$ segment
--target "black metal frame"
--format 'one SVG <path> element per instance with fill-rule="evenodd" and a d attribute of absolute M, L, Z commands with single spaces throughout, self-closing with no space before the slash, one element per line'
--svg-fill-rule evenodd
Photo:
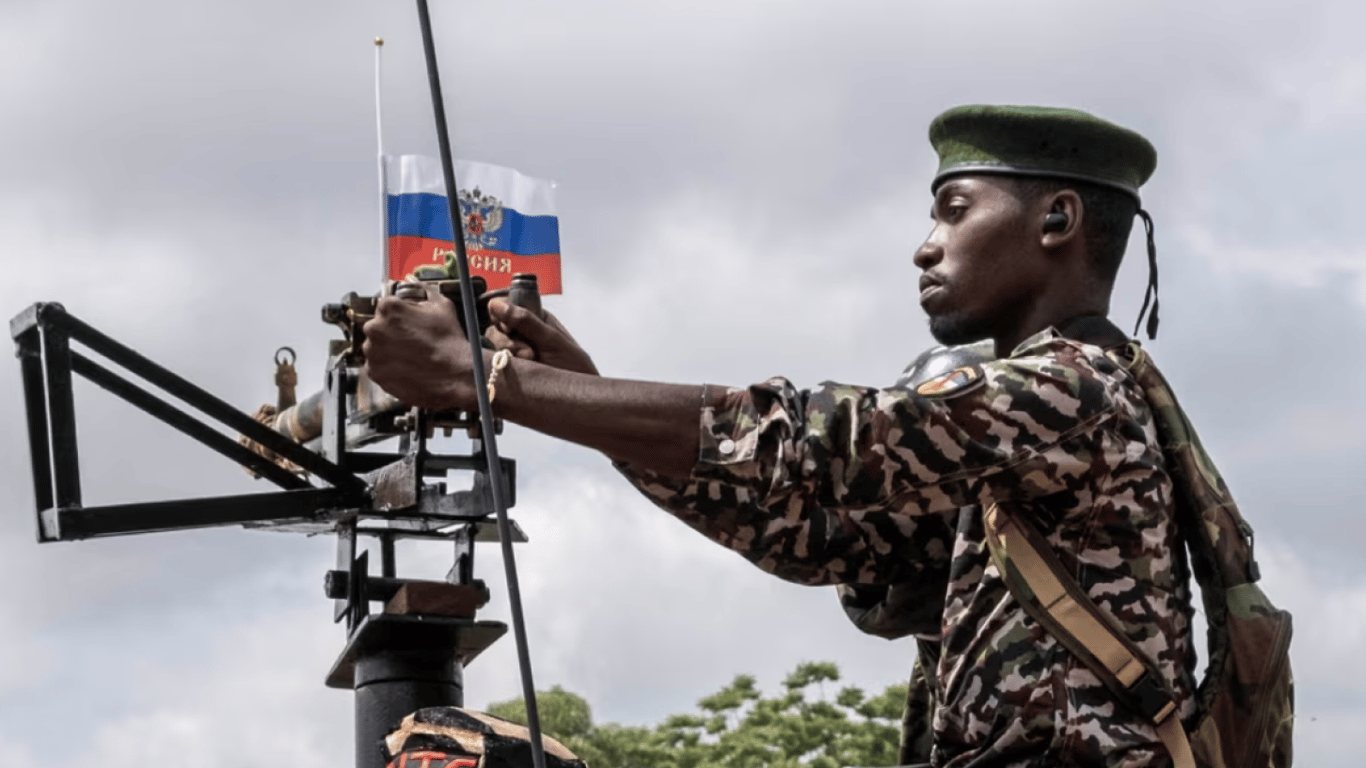
<path fill-rule="evenodd" d="M 318 509 L 369 507 L 370 493 L 364 481 L 327 458 L 303 448 L 244 414 L 231 405 L 86 324 L 55 303 L 36 303 L 15 317 L 9 325 L 21 365 L 40 542 L 278 520 L 309 520 Z M 284 489 L 282 493 L 242 495 L 210 499 L 94 507 L 83 506 L 72 375 L 76 373 Z M 320 477 L 332 487 L 319 488 L 247 449 L 212 426 L 71 348 L 77 343 Z"/>
<path fill-rule="evenodd" d="M 493 482 L 481 440 L 470 455 L 439 455 L 428 452 L 426 413 L 416 411 L 396 453 L 356 452 L 347 444 L 348 395 L 355 392 L 356 371 L 337 358 L 327 371 L 322 436 L 311 451 L 68 313 L 59 303 L 35 303 L 12 319 L 10 328 L 21 364 L 39 543 L 231 525 L 310 533 L 331 532 L 337 535 L 337 570 L 327 573 L 325 595 L 334 600 L 333 621 L 345 621 L 349 640 L 327 678 L 328 686 L 356 690 L 356 766 L 362 768 L 384 764 L 378 741 L 402 716 L 419 708 L 462 704 L 462 667 L 507 631 L 504 623 L 434 616 L 370 615 L 370 601 L 390 599 L 408 580 L 396 578 L 395 541 L 404 538 L 452 541 L 455 560 L 445 581 L 483 590 L 473 571 L 474 543 L 502 540 L 491 514 Z M 97 506 L 83 505 L 72 375 L 79 375 L 282 488 L 274 492 Z M 327 483 L 321 487 L 263 457 L 223 433 L 223 428 L 239 433 Z M 218 423 L 207 422 L 73 348 L 77 344 Z M 428 482 L 454 468 L 475 472 L 471 490 L 446 493 L 445 482 Z M 369 574 L 369 552 L 357 552 L 359 536 L 372 536 L 379 542 L 379 577 Z M 515 482 L 515 461 L 499 459 L 510 507 Z M 512 523 L 508 541 L 526 541 L 525 533 Z"/>

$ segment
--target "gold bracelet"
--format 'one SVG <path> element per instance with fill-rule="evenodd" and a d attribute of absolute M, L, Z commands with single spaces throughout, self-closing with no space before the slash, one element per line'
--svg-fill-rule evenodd
<path fill-rule="evenodd" d="M 496 386 L 500 372 L 508 366 L 511 359 L 511 355 L 509 351 L 505 349 L 496 352 L 492 359 L 492 363 L 487 385 L 488 400 L 490 404 L 496 399 Z"/>

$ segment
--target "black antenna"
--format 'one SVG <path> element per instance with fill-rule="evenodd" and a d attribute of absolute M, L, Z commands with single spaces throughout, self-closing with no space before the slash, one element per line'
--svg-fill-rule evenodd
<path fill-rule="evenodd" d="M 469 287 L 471 283 L 464 237 L 462 217 L 458 215 L 458 192 L 427 1 L 417 0 L 417 4 L 440 153 L 452 227 L 455 262 L 462 289 L 460 293 L 465 328 L 469 330 L 474 386 L 477 395 L 483 444 L 491 480 L 492 498 L 499 531 L 519 666 L 535 768 L 545 768 L 545 759 L 513 549 L 512 533 L 507 514 L 505 478 L 497 450 L 494 419 L 486 388 L 486 377 L 474 296 Z"/>

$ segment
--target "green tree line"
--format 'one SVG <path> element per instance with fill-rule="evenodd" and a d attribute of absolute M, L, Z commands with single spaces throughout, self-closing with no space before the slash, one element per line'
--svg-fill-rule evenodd
<path fill-rule="evenodd" d="M 542 731 L 560 740 L 593 768 L 845 768 L 849 766 L 896 766 L 901 717 L 906 702 L 906 684 L 890 685 L 882 694 L 870 697 L 857 687 L 845 686 L 830 694 L 840 677 L 836 664 L 826 662 L 802 663 L 784 680 L 779 694 L 765 698 L 752 676 L 740 675 L 719 691 L 700 700 L 695 713 L 674 715 L 653 726 L 625 726 L 614 723 L 595 724 L 587 700 L 558 686 L 537 694 Z M 527 711 L 521 699 L 490 704 L 489 713 L 525 724 Z"/>

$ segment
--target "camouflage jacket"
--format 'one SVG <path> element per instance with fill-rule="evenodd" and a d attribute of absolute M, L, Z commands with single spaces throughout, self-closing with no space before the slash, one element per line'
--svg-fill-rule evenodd
<path fill-rule="evenodd" d="M 1172 490 L 1148 405 L 1134 379 L 1103 350 L 1048 329 L 1026 340 L 1007 358 L 979 365 L 933 395 L 901 385 L 882 390 L 831 383 L 800 391 L 782 378 L 726 392 L 722 405 L 701 411 L 699 459 L 689 479 L 675 480 L 630 466 L 618 467 L 640 491 L 693 528 L 779 577 L 804 584 L 896 584 L 898 606 L 923 606 L 912 614 L 913 634 L 943 646 L 936 670 L 931 762 L 937 767 L 1164 766 L 1169 760 L 1152 728 L 1117 705 L 1093 674 L 1022 611 L 990 562 L 980 511 L 994 501 L 1010 499 L 1035 511 L 1037 525 L 1094 601 L 1117 618 L 1132 639 L 1157 662 L 1189 716 L 1194 706 L 1188 567 L 1172 519 Z"/>

